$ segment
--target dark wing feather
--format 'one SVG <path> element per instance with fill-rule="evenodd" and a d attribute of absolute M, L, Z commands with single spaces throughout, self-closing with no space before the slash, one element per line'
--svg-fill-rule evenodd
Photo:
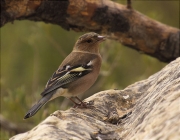
<path fill-rule="evenodd" d="M 90 72 L 91 72 L 92 68 L 91 70 L 90 66 L 85 66 L 81 65 L 83 66 L 77 66 L 71 67 L 67 70 L 63 70 L 59 72 L 56 71 L 48 82 L 45 89 L 41 94 L 43 96 L 50 92 L 59 88 L 80 78 L 81 77 L 82 77 Z M 84 68 L 84 70 L 82 71 L 73 71 L 77 68 Z"/>

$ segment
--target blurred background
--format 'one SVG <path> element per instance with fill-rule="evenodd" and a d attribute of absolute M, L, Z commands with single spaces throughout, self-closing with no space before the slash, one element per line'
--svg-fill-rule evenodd
<path fill-rule="evenodd" d="M 78 33 L 73 31 L 67 31 L 56 25 L 39 22 L 23 21 L 15 21 L 13 24 L 9 23 L 1 28 L 1 77 L 0 81 L 1 87 L 1 115 L 10 122 L 12 122 L 25 130 L 28 130 L 35 126 L 52 113 L 57 110 L 66 110 L 72 106 L 71 102 L 63 97 L 55 99 L 47 104 L 33 117 L 27 120 L 22 120 L 25 114 L 36 101 L 40 99 L 40 94 L 43 90 L 46 83 L 55 70 L 56 70 L 64 58 L 70 53 L 75 42 L 82 33 Z M 103 62 L 100 75 L 97 81 L 91 89 L 87 91 L 84 95 L 80 96 L 81 100 L 93 94 L 102 90 L 113 89 L 122 89 L 133 83 L 147 78 L 158 71 L 163 68 L 166 64 L 156 59 L 126 47 L 112 40 L 108 40 L 101 44 L 100 52 L 101 52 L 103 58 Z M 133 8 L 147 16 L 168 25 L 179 28 L 179 0 L 169 0 L 157 1 L 159 0 L 137 1 L 133 0 Z M 15 135 L 15 132 L 9 132 L 1 128 L 1 136 L 2 140 L 7 139 L 13 135 Z M 114 0 L 114 1 L 122 4 L 126 4 L 126 0 Z"/>

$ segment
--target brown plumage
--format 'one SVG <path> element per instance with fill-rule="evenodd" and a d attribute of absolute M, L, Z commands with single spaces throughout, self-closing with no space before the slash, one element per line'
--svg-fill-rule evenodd
<path fill-rule="evenodd" d="M 84 106 L 85 108 L 85 104 L 77 97 L 77 95 L 82 93 L 89 89 L 94 83 L 98 77 L 101 65 L 101 56 L 99 52 L 99 46 L 100 42 L 104 41 L 105 37 L 101 36 L 96 33 L 90 32 L 92 33 L 89 33 L 85 34 L 78 39 L 74 47 L 72 52 L 66 57 L 57 70 L 52 76 L 47 83 L 45 88 L 43 92 L 41 93 L 42 97 L 27 113 L 24 118 L 25 119 L 26 119 L 35 115 L 40 108 L 49 101 L 60 96 L 63 96 L 68 98 L 77 106 Z M 73 99 L 73 97 L 80 101 L 80 104 L 76 103 Z"/>

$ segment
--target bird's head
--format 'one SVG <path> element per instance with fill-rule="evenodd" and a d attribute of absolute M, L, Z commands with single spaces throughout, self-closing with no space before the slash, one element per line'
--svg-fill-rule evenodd
<path fill-rule="evenodd" d="M 97 53 L 99 52 L 99 47 L 98 47 L 100 43 L 106 39 L 104 36 L 100 36 L 99 34 L 92 32 L 88 33 L 87 33 L 79 37 L 75 45 L 73 50 L 76 51 L 84 51 L 88 52 Z"/>

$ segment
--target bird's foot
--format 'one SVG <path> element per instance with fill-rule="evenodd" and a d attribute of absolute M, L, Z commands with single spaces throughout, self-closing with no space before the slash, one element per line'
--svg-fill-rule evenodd
<path fill-rule="evenodd" d="M 87 108 L 85 109 L 89 108 L 93 108 L 95 107 L 91 104 L 93 103 L 87 102 L 80 102 L 79 104 L 77 103 L 72 107 L 75 108 Z"/>
<path fill-rule="evenodd" d="M 69 98 L 74 104 L 73 108 L 94 108 L 93 103 L 92 101 L 88 102 L 84 102 L 80 100 L 76 95 L 75 97 L 80 103 L 75 102 L 72 97 L 70 98 Z"/>

